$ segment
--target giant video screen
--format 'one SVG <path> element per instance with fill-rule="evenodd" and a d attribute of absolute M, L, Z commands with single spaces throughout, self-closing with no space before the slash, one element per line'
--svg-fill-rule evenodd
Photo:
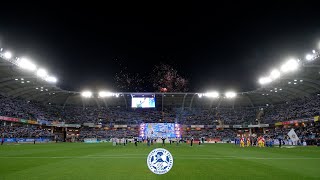
<path fill-rule="evenodd" d="M 144 124 L 140 124 L 139 135 L 140 137 L 147 138 L 147 137 L 154 138 L 164 137 L 167 138 L 180 138 L 181 136 L 180 130 L 180 126 L 179 124 L 171 123 L 142 123 Z"/>
<path fill-rule="evenodd" d="M 132 97 L 132 108 L 155 108 L 155 98 L 153 97 Z"/>

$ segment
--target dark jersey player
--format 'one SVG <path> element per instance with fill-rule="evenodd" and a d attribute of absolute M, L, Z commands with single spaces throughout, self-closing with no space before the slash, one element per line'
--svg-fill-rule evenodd
<path fill-rule="evenodd" d="M 163 137 L 161 138 L 162 140 L 162 146 L 165 146 L 165 139 L 167 138 Z"/>
<path fill-rule="evenodd" d="M 135 138 L 134 139 L 135 146 L 137 146 L 137 142 L 138 140 L 139 139 Z"/>
<path fill-rule="evenodd" d="M 191 146 L 193 146 L 193 140 L 194 140 L 192 136 L 191 141 Z"/>

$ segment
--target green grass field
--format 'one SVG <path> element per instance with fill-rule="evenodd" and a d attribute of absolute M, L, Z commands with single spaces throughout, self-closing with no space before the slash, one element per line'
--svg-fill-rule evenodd
<path fill-rule="evenodd" d="M 73 179 L 77 180 L 82 179 L 87 179 L 91 180 L 100 179 L 180 179 L 186 180 L 191 179 L 203 180 L 204 179 L 299 179 L 320 179 L 320 147 L 272 148 L 260 148 L 254 147 L 244 148 L 236 147 L 231 144 L 209 144 L 191 146 L 184 144 L 178 146 L 167 144 L 165 148 L 171 152 L 174 158 L 174 165 L 169 173 L 162 175 L 157 175 L 152 173 L 148 168 L 146 164 L 146 159 L 149 152 L 156 147 L 161 147 L 161 144 L 156 144 L 150 147 L 145 144 L 139 144 L 137 148 L 132 144 L 125 146 L 114 146 L 110 143 L 93 144 L 75 143 L 54 143 L 50 144 L 30 144 L 6 145 L 0 146 L 0 179 L 21 179 L 25 180 L 30 179 Z"/>

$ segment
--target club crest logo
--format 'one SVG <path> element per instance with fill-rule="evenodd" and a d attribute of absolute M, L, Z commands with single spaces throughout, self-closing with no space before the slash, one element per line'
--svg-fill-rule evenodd
<path fill-rule="evenodd" d="M 161 175 L 166 173 L 169 172 L 173 165 L 173 158 L 171 154 L 168 150 L 162 148 L 158 148 L 153 150 L 149 153 L 149 154 L 147 158 L 147 163 L 148 167 L 153 173 Z"/>

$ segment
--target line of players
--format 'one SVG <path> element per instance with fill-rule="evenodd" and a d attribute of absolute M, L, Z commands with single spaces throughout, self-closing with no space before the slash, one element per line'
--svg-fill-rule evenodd
<path fill-rule="evenodd" d="M 235 143 L 236 144 L 238 144 L 239 143 L 240 147 L 259 146 L 257 147 L 273 147 L 274 143 L 273 140 L 270 139 L 266 141 L 266 140 L 263 136 L 259 136 L 256 140 L 251 140 L 253 139 L 249 137 L 245 137 L 244 136 L 240 137 L 240 138 L 238 143 L 236 138 Z"/>

